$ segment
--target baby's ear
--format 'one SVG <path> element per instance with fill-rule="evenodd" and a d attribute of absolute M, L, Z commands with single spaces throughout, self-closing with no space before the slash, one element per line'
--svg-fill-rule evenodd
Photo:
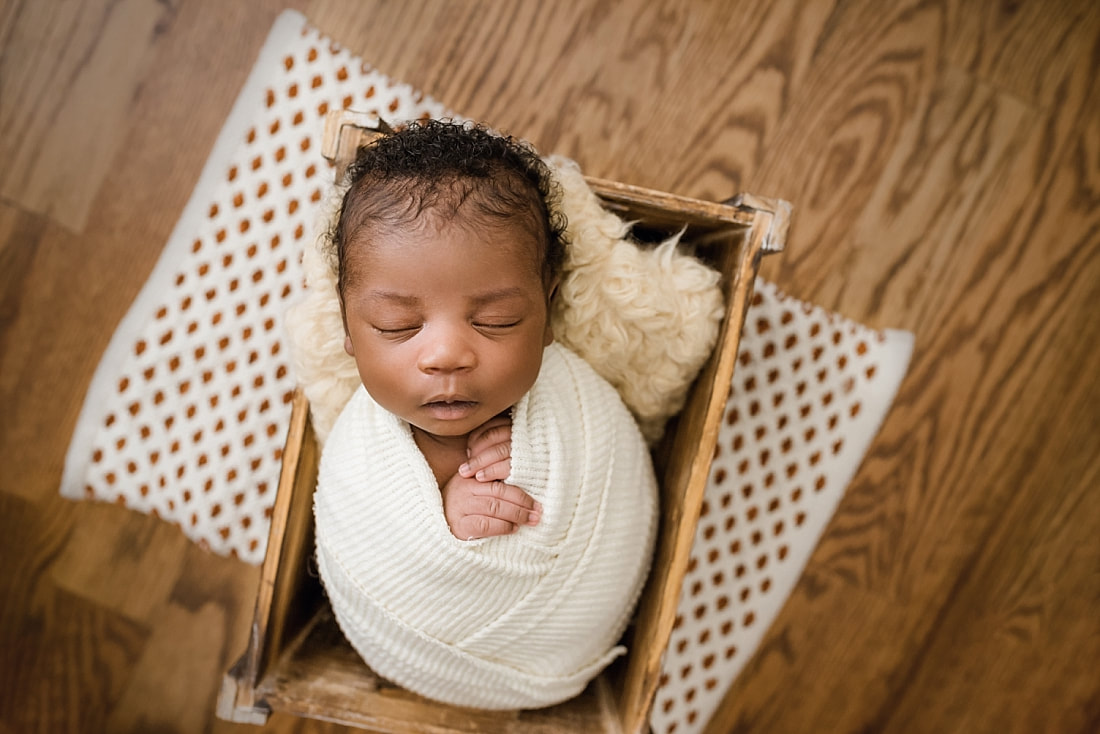
<path fill-rule="evenodd" d="M 349 335 L 345 335 L 344 348 L 346 353 L 350 356 L 354 357 L 354 348 L 353 343 Z"/>
<path fill-rule="evenodd" d="M 556 277 L 547 290 L 547 313 L 544 336 L 544 347 L 550 345 L 554 340 L 554 336 L 552 326 L 553 301 L 557 293 L 558 287 L 560 282 L 560 278 Z"/>

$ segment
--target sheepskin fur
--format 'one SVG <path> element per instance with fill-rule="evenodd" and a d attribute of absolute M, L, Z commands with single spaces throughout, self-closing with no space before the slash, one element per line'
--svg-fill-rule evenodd
<path fill-rule="evenodd" d="M 667 420 L 681 408 L 691 383 L 714 348 L 724 310 L 719 273 L 677 249 L 679 234 L 654 247 L 641 247 L 629 239 L 631 225 L 603 208 L 574 161 L 553 155 L 546 159 L 563 190 L 561 208 L 568 221 L 568 246 L 560 286 L 552 306 L 551 319 L 555 338 L 578 354 L 618 390 L 651 446 L 660 438 Z M 342 193 L 337 187 L 325 205 L 318 237 L 302 257 L 308 295 L 288 310 L 286 324 L 290 354 L 295 373 L 311 405 L 313 425 L 322 446 L 338 416 L 360 382 L 354 360 L 344 352 L 344 333 L 336 287 L 336 263 L 323 234 L 337 213 Z"/>

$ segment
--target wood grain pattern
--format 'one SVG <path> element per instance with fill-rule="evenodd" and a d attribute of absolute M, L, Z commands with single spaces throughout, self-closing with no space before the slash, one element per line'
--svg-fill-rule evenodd
<path fill-rule="evenodd" d="M 787 291 L 875 327 L 900 326 L 918 333 L 911 370 L 888 417 L 787 605 L 725 700 L 712 732 L 1092 732 L 1100 730 L 1100 505 L 1099 331 L 1094 318 L 1100 285 L 1100 6 L 1087 0 L 978 3 L 961 0 L 621 0 L 405 2 L 152 0 L 9 1 L 0 4 L 0 242 L 0 466 L 0 732 L 253 732 L 257 728 L 214 720 L 214 701 L 221 677 L 246 643 L 259 570 L 203 553 L 165 524 L 118 508 L 65 502 L 56 496 L 64 453 L 88 381 L 111 334 L 156 260 L 276 14 L 287 5 L 303 10 L 321 29 L 387 74 L 412 84 L 453 108 L 577 159 L 589 175 L 717 201 L 742 189 L 795 204 L 786 254 L 764 261 L 763 274 Z M 337 732 L 343 727 L 276 714 L 265 732 Z"/>

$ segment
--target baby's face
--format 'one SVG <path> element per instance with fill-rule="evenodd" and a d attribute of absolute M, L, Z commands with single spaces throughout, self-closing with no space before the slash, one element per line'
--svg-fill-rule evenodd
<path fill-rule="evenodd" d="M 375 233 L 349 244 L 349 263 L 354 273 L 343 294 L 348 334 L 344 347 L 355 358 L 365 390 L 383 407 L 423 431 L 439 437 L 463 436 L 516 403 L 533 386 L 541 365 L 543 350 L 552 340 L 537 254 L 538 248 L 531 235 L 518 227 L 479 228 L 459 222 L 438 224 L 431 218 L 415 230 Z"/>

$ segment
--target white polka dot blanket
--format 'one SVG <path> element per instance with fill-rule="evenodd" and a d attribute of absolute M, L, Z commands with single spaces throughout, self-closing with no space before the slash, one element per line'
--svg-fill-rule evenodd
<path fill-rule="evenodd" d="M 64 497 L 115 502 L 177 524 L 188 537 L 214 552 L 258 564 L 263 557 L 295 379 L 286 353 L 283 312 L 304 289 L 300 256 L 316 225 L 318 206 L 333 178 L 332 166 L 319 154 L 323 120 L 329 108 L 352 108 L 398 120 L 449 114 L 441 104 L 382 74 L 315 30 L 301 14 L 288 10 L 278 18 L 212 150 L 198 182 L 150 278 L 117 329 L 91 383 L 68 452 L 61 490 Z M 874 331 L 783 295 L 774 286 L 758 280 L 696 538 L 651 723 L 657 733 L 700 731 L 787 597 L 887 411 L 908 364 L 913 336 L 898 331 Z"/>

